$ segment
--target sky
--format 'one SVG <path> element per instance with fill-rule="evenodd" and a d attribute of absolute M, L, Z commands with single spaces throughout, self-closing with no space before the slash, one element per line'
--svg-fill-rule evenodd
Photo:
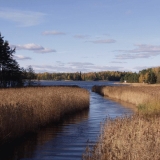
<path fill-rule="evenodd" d="M 27 68 L 30 64 L 37 73 L 46 72 L 80 72 L 84 73 L 88 72 L 109 71 L 128 71 L 137 72 L 143 69 L 160 66 L 160 0 L 34 0 L 30 1 L 26 0 L 0 0 L 0 32 L 4 39 L 8 41 L 11 48 L 17 48 L 14 57 L 22 68 Z"/>

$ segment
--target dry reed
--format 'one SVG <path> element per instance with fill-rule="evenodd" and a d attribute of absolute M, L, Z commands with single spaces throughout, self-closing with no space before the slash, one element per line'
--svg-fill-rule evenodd
<path fill-rule="evenodd" d="M 32 87 L 30 88 L 6 89 L 0 89 L 0 144 L 6 143 L 8 141 L 24 134 L 24 133 L 31 132 L 35 131 L 38 127 L 43 126 L 52 121 L 58 121 L 66 115 L 89 107 L 89 93 L 87 90 L 77 87 Z"/>
<path fill-rule="evenodd" d="M 147 86 L 94 86 L 92 89 L 92 91 L 99 93 L 99 94 L 120 100 L 137 105 L 141 104 L 149 100 L 149 101 L 155 97 L 160 96 L 160 86 L 155 86 L 149 85 Z"/>
<path fill-rule="evenodd" d="M 138 112 L 133 115 L 134 116 L 117 118 L 114 120 L 110 119 L 106 120 L 106 122 L 103 127 L 99 140 L 92 150 L 87 148 L 85 153 L 83 156 L 83 160 L 144 160 L 160 160 L 160 154 L 159 150 L 160 146 L 160 100 L 160 86 L 155 86 L 149 85 L 147 86 L 116 86 L 112 87 L 108 86 L 93 86 L 92 90 L 102 95 L 108 96 L 108 97 L 117 99 L 134 104 L 138 106 Z"/>
<path fill-rule="evenodd" d="M 89 151 L 89 149 L 83 156 L 83 160 L 159 160 L 160 158 L 160 154 L 159 150 L 160 146 L 160 117 L 153 117 L 148 120 L 142 116 L 138 115 L 134 115 L 130 117 L 128 117 L 118 118 L 114 120 L 109 119 L 106 122 L 98 142 L 95 146 L 93 150 Z"/>

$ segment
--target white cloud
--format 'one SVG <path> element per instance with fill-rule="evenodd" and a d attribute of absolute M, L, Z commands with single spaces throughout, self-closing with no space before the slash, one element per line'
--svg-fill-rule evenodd
<path fill-rule="evenodd" d="M 20 55 L 14 55 L 13 57 L 17 60 L 31 60 L 31 58 L 26 56 Z"/>
<path fill-rule="evenodd" d="M 152 55 L 144 53 L 142 54 L 124 54 L 116 55 L 116 59 L 135 59 L 144 58 L 148 58 Z"/>
<path fill-rule="evenodd" d="M 139 47 L 132 50 L 121 50 L 123 51 L 133 53 L 158 53 L 156 52 L 160 53 L 160 46 L 149 45 L 145 44 L 139 44 L 135 45 L 135 46 Z"/>
<path fill-rule="evenodd" d="M 36 53 L 47 53 L 56 52 L 56 50 L 52 49 L 44 48 L 42 49 L 33 51 Z"/>
<path fill-rule="evenodd" d="M 25 11 L 19 10 L 15 10 L 8 8 L 0 8 L 0 19 L 4 19 L 7 20 L 14 22 L 15 22 L 19 25 L 18 26 L 22 27 L 26 27 L 33 26 L 37 25 L 43 22 L 44 20 L 44 18 L 46 14 L 39 12 Z"/>
<path fill-rule="evenodd" d="M 98 40 L 94 40 L 88 41 L 86 42 L 91 42 L 97 44 L 102 44 L 111 43 L 115 43 L 117 41 L 113 39 L 100 39 Z"/>
<path fill-rule="evenodd" d="M 58 31 L 45 31 L 41 34 L 46 35 L 65 35 L 66 33 Z"/>
<path fill-rule="evenodd" d="M 32 43 L 28 44 L 20 45 L 9 45 L 12 47 L 17 49 L 18 50 L 30 50 L 35 52 L 36 53 L 45 53 L 56 52 L 56 50 L 52 49 L 44 48 L 43 46 Z"/>
<path fill-rule="evenodd" d="M 116 59 L 134 59 L 143 58 L 147 58 L 160 55 L 160 46 L 149 45 L 143 44 L 137 44 L 139 45 L 134 45 L 138 47 L 132 50 L 117 50 L 120 52 L 124 52 L 124 54 L 122 54 L 116 55 Z"/>

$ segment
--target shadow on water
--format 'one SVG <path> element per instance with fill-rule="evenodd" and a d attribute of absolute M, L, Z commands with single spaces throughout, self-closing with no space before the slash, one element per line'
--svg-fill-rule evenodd
<path fill-rule="evenodd" d="M 90 109 L 68 117 L 58 124 L 51 124 L 39 130 L 35 134 L 28 136 L 22 140 L 15 143 L 0 150 L 0 160 L 80 160 L 85 150 L 87 145 L 92 146 L 97 140 L 98 136 L 100 132 L 101 126 L 108 115 L 112 118 L 126 114 L 132 114 L 133 110 L 130 108 L 125 108 L 119 103 L 103 97 L 91 91 L 91 87 L 94 85 L 114 85 L 113 83 L 107 82 L 66 82 L 60 81 L 56 82 L 50 81 L 42 81 L 42 85 L 78 85 L 81 87 L 85 88 L 90 91 Z"/>
<path fill-rule="evenodd" d="M 63 133 L 64 131 L 66 135 L 67 134 L 67 130 L 65 129 L 67 126 L 68 125 L 78 125 L 78 123 L 80 123 L 88 119 L 89 113 L 89 109 L 86 109 L 84 110 L 71 116 L 66 117 L 61 121 L 58 123 L 51 123 L 46 126 L 43 128 L 42 128 L 36 133 L 31 134 L 18 140 L 15 141 L 17 142 L 12 142 L 11 144 L 7 144 L 7 146 L 3 146 L 3 148 L 0 148 L 0 160 L 14 160 L 27 159 L 25 158 L 26 156 L 28 160 L 29 159 L 33 157 L 34 157 L 34 151 L 38 149 L 39 151 L 43 148 L 42 146 L 49 142 L 53 142 L 56 137 L 63 136 L 62 132 Z M 80 137 L 81 132 L 80 129 L 82 128 L 77 128 L 78 131 L 76 136 Z M 66 137 L 68 138 L 67 141 L 69 142 L 73 141 L 73 137 L 71 136 Z M 55 141 L 54 144 L 56 146 L 58 142 Z"/>

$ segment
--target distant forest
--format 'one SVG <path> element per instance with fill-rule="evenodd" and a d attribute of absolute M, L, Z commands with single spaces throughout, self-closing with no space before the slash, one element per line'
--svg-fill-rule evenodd
<path fill-rule="evenodd" d="M 64 80 L 83 81 L 90 81 L 88 80 L 95 81 L 103 80 L 110 81 L 118 81 L 132 83 L 148 83 L 152 84 L 156 83 L 160 83 L 160 67 L 155 67 L 157 68 L 152 68 L 146 69 L 139 71 L 139 73 L 134 72 L 129 72 L 111 71 L 95 72 L 83 73 L 79 72 L 73 73 L 47 73 L 49 72 L 41 73 L 35 73 L 35 76 L 37 80 Z"/>
<path fill-rule="evenodd" d="M 113 71 L 105 71 L 103 72 L 95 72 L 83 73 L 79 72 L 73 73 L 50 73 L 46 72 L 44 73 L 40 73 L 36 74 L 36 78 L 39 80 L 76 80 L 74 81 L 78 80 L 87 81 L 91 80 L 93 81 L 102 80 L 115 81 L 119 81 L 122 76 L 125 75 L 125 72 Z"/>

